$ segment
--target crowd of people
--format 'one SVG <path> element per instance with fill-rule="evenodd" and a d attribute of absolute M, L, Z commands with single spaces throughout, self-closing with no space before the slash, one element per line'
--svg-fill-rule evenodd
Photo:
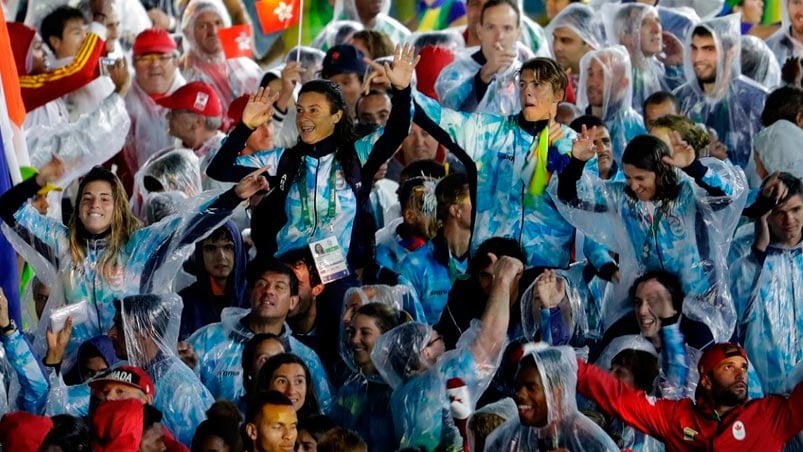
<path fill-rule="evenodd" d="M 316 38 L 279 56 L 266 50 L 265 14 L 294 15 L 291 5 L 237 0 L 90 0 L 75 7 L 58 0 L 19 2 L 18 22 L 7 22 L 24 108 L 25 166 L 11 169 L 21 181 L 0 195 L 1 232 L 17 253 L 18 294 L 0 293 L 0 446 L 10 451 L 518 451 L 803 450 L 803 0 L 781 0 L 782 24 L 763 26 L 761 0 L 681 1 L 547 0 L 544 27 L 529 17 L 518 0 L 420 0 L 411 28 L 390 15 L 390 0 L 334 0 L 333 20 L 320 24 Z M 231 34 L 244 25 L 251 34 Z"/>

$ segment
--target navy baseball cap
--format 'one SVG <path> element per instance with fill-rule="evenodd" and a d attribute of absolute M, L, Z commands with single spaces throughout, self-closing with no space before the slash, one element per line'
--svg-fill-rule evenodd
<path fill-rule="evenodd" d="M 354 73 L 363 76 L 367 69 L 367 64 L 363 61 L 364 55 L 355 47 L 351 45 L 338 45 L 331 48 L 327 51 L 322 64 L 321 74 L 322 78 L 328 78 L 335 75 L 346 73 Z"/>

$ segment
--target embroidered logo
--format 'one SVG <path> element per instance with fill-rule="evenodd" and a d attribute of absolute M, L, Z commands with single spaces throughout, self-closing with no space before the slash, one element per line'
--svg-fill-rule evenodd
<path fill-rule="evenodd" d="M 744 424 L 740 421 L 735 421 L 732 427 L 732 433 L 735 439 L 740 441 L 745 439 L 746 433 Z"/>
<path fill-rule="evenodd" d="M 691 428 L 687 427 L 683 428 L 684 441 L 694 441 L 696 435 L 700 432 L 698 432 Z"/>

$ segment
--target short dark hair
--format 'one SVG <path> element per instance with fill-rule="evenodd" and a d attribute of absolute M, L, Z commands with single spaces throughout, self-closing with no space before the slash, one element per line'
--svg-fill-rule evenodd
<path fill-rule="evenodd" d="M 647 105 L 659 105 L 669 101 L 673 104 L 676 110 L 679 110 L 679 105 L 677 97 L 671 92 L 667 91 L 659 91 L 652 94 L 645 99 L 642 105 L 642 111 L 646 111 Z"/>
<path fill-rule="evenodd" d="M 685 295 L 680 279 L 673 273 L 663 270 L 652 270 L 640 276 L 634 281 L 629 290 L 630 301 L 633 301 L 639 285 L 650 280 L 655 280 L 665 288 L 671 296 L 673 307 L 678 313 L 682 312 L 683 303 Z"/>
<path fill-rule="evenodd" d="M 163 413 L 158 409 L 149 404 L 144 405 L 143 427 L 143 431 L 144 431 L 152 427 L 156 424 L 161 422 L 163 417 Z"/>
<path fill-rule="evenodd" d="M 309 273 L 310 285 L 313 287 L 322 283 L 321 279 L 316 266 L 311 252 L 308 246 L 301 246 L 287 251 L 278 257 L 279 260 L 286 265 L 291 266 L 299 262 L 303 262 L 307 267 Z"/>
<path fill-rule="evenodd" d="M 216 229 L 205 238 L 202 241 L 210 240 L 211 241 L 225 240 L 226 239 L 234 241 L 231 233 L 226 226 L 221 226 Z"/>
<path fill-rule="evenodd" d="M 131 319 L 139 319 L 139 322 L 128 322 L 134 329 L 134 331 L 141 332 L 140 329 L 152 327 L 154 335 L 164 337 L 168 327 L 170 319 L 172 315 L 169 309 L 169 305 L 163 301 L 162 296 L 155 294 L 128 295 L 121 300 L 119 299 L 114 300 L 114 304 L 115 308 L 119 314 Z"/>
<path fill-rule="evenodd" d="M 488 0 L 483 6 L 481 11 L 480 20 L 479 24 L 482 24 L 484 19 L 484 15 L 487 9 L 498 6 L 503 5 L 508 5 L 513 9 L 516 14 L 517 20 L 517 26 L 520 26 L 521 18 L 521 12 L 517 2 L 513 0 Z"/>
<path fill-rule="evenodd" d="M 449 207 L 457 203 L 462 196 L 469 196 L 469 183 L 467 175 L 460 173 L 452 173 L 441 180 L 436 186 L 435 193 L 437 200 L 437 220 L 444 221 L 449 217 Z"/>
<path fill-rule="evenodd" d="M 50 37 L 55 37 L 59 39 L 63 39 L 63 33 L 67 22 L 77 19 L 81 20 L 85 23 L 87 22 L 86 18 L 80 9 L 64 5 L 55 9 L 44 17 L 40 26 L 40 34 L 43 40 L 54 53 L 55 51 L 49 40 Z"/>
<path fill-rule="evenodd" d="M 52 445 L 58 445 L 63 452 L 87 452 L 91 451 L 92 432 L 87 422 L 82 418 L 64 414 L 52 416 L 53 427 L 46 435 L 39 450 L 45 450 Z"/>
<path fill-rule="evenodd" d="M 359 108 L 365 98 L 372 96 L 383 96 L 390 100 L 390 95 L 385 91 L 373 88 L 366 93 L 363 93 L 358 99 L 355 106 L 356 113 L 359 114 Z"/>
<path fill-rule="evenodd" d="M 652 394 L 654 389 L 654 382 L 659 372 L 658 360 L 656 356 L 646 351 L 634 349 L 626 349 L 621 351 L 612 358 L 611 365 L 618 365 L 629 369 L 633 375 L 635 387 L 644 391 L 648 394 Z"/>
<path fill-rule="evenodd" d="M 256 417 L 259 413 L 264 405 L 288 406 L 292 408 L 293 405 L 289 398 L 280 392 L 273 390 L 263 392 L 259 392 L 250 397 L 247 404 L 245 423 L 253 423 Z"/>
<path fill-rule="evenodd" d="M 469 262 L 468 270 L 470 274 L 476 276 L 480 270 L 488 266 L 491 262 L 488 253 L 492 253 L 498 257 L 507 256 L 517 259 L 526 265 L 527 261 L 526 254 L 519 243 L 515 240 L 511 238 L 501 237 L 492 237 L 481 243 Z"/>
<path fill-rule="evenodd" d="M 761 116 L 761 122 L 762 126 L 767 127 L 782 119 L 795 123 L 798 114 L 803 113 L 803 88 L 793 85 L 786 85 L 773 91 L 767 96 Z"/>
<path fill-rule="evenodd" d="M 684 116 L 672 115 L 666 115 L 656 119 L 650 126 L 650 130 L 657 127 L 661 127 L 676 131 L 687 144 L 691 145 L 697 155 L 710 144 L 711 138 L 708 132 L 696 123 Z"/>
<path fill-rule="evenodd" d="M 445 169 L 443 165 L 432 159 L 424 159 L 410 163 L 401 170 L 399 180 L 400 185 L 410 178 L 424 176 L 436 179 L 439 179 L 445 176 Z"/>
<path fill-rule="evenodd" d="M 306 389 L 304 405 L 299 409 L 298 414 L 299 418 L 322 413 L 320 407 L 315 390 L 314 382 L 309 368 L 302 358 L 292 353 L 283 353 L 275 356 L 268 359 L 260 370 L 257 379 L 257 389 L 259 393 L 275 392 L 270 387 L 273 374 L 279 367 L 285 364 L 295 364 L 300 366 L 304 370 L 306 381 Z"/>
<path fill-rule="evenodd" d="M 367 445 L 360 435 L 354 431 L 345 429 L 341 427 L 337 427 L 325 433 L 317 445 L 317 450 L 321 452 L 348 452 L 367 451 Z"/>
<path fill-rule="evenodd" d="M 699 25 L 694 28 L 692 33 L 692 37 L 696 36 L 705 37 L 713 37 L 711 30 L 704 26 L 700 25 Z"/>
<path fill-rule="evenodd" d="M 655 200 L 671 200 L 676 198 L 680 192 L 679 178 L 674 167 L 666 163 L 662 160 L 664 156 L 672 156 L 669 148 L 663 140 L 649 135 L 639 135 L 628 143 L 622 155 L 622 163 L 632 165 L 638 168 L 656 173 L 656 185 Z M 629 186 L 625 186 L 625 192 L 632 200 L 637 198 Z"/>
<path fill-rule="evenodd" d="M 294 272 L 288 267 L 273 257 L 262 257 L 258 256 L 248 263 L 246 275 L 248 287 L 253 290 L 255 282 L 266 273 L 276 273 L 288 276 L 290 287 L 290 292 L 292 296 L 297 296 L 299 291 L 299 285 L 298 280 Z"/>
<path fill-rule="evenodd" d="M 372 302 L 364 305 L 357 309 L 353 315 L 352 319 L 358 315 L 363 315 L 373 319 L 382 334 L 409 320 L 409 316 L 405 312 L 397 310 L 385 304 L 376 302 Z"/>
<path fill-rule="evenodd" d="M 309 417 L 299 420 L 298 431 L 307 431 L 317 442 L 329 431 L 337 427 L 337 426 L 330 418 L 325 415 L 314 415 Z"/>
<path fill-rule="evenodd" d="M 575 119 L 570 123 L 569 127 L 578 133 L 582 132 L 582 126 L 584 126 L 590 131 L 594 127 L 598 127 L 605 128 L 607 131 L 608 128 L 604 121 L 600 118 L 596 116 L 590 115 L 584 115 Z"/>
<path fill-rule="evenodd" d="M 779 201 L 779 204 L 786 202 L 793 197 L 799 195 L 803 196 L 803 181 L 799 178 L 787 172 L 780 172 L 778 175 L 779 180 L 784 183 L 787 187 L 787 193 L 785 197 Z M 763 188 L 769 178 L 766 178 L 762 184 L 762 188 Z"/>
<path fill-rule="evenodd" d="M 550 58 L 544 57 L 537 57 L 528 60 L 523 63 L 519 72 L 520 74 L 527 70 L 533 71 L 536 80 L 549 82 L 552 88 L 553 92 L 563 91 L 564 97 L 568 83 L 566 74 L 556 61 Z"/>

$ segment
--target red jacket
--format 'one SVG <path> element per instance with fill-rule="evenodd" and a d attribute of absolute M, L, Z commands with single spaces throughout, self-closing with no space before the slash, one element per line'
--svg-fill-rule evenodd
<path fill-rule="evenodd" d="M 719 419 L 712 410 L 699 401 L 697 405 L 690 399 L 674 400 L 658 400 L 628 386 L 595 366 L 579 361 L 577 392 L 596 403 L 604 413 L 621 418 L 626 423 L 643 432 L 664 442 L 668 451 L 694 451 L 705 450 L 728 451 L 781 451 L 785 443 L 803 429 L 803 384 L 798 384 L 788 399 L 781 396 L 771 396 L 749 401 L 733 409 Z"/>

